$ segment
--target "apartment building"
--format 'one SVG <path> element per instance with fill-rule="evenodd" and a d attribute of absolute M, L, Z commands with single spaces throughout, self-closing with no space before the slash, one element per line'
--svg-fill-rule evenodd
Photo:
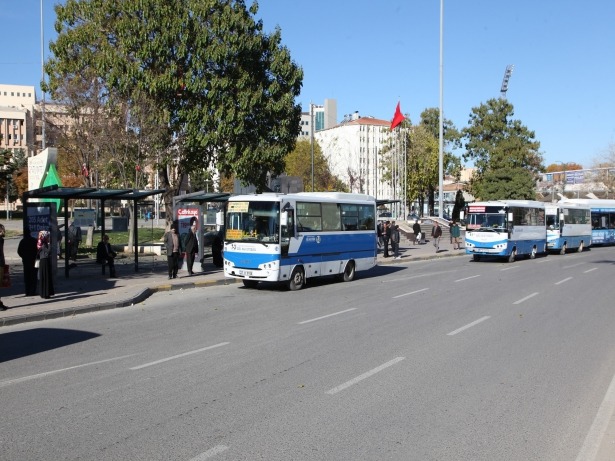
<path fill-rule="evenodd" d="M 37 150 L 36 137 L 37 132 L 36 127 L 35 115 L 36 111 L 36 99 L 34 86 L 14 85 L 10 85 L 0 84 L 0 134 L 2 138 L 0 141 L 0 149 L 13 151 L 23 149 L 30 156 L 34 155 Z"/>
<path fill-rule="evenodd" d="M 300 124 L 301 128 L 299 138 L 308 139 L 312 136 L 312 125 L 315 132 L 333 127 L 337 124 L 337 104 L 335 99 L 325 99 L 323 105 L 311 104 L 307 112 L 302 112 Z"/>
<path fill-rule="evenodd" d="M 396 199 L 398 194 L 390 184 L 382 180 L 382 173 L 379 167 L 380 151 L 391 134 L 389 129 L 390 121 L 378 119 L 371 117 L 361 117 L 358 112 L 345 117 L 341 123 L 333 127 L 315 132 L 314 137 L 319 144 L 324 156 L 328 159 L 331 171 L 349 186 L 350 191 L 368 194 L 380 199 Z"/>

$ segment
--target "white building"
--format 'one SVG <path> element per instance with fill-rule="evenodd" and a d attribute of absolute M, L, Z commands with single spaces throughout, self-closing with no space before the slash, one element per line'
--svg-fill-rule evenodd
<path fill-rule="evenodd" d="M 315 132 L 314 137 L 328 161 L 332 172 L 349 186 L 351 192 L 358 192 L 368 194 L 380 199 L 396 199 L 392 186 L 382 180 L 382 172 L 379 166 L 381 149 L 390 135 L 390 121 L 360 116 L 357 111 L 340 124 L 333 127 Z"/>
<path fill-rule="evenodd" d="M 2 138 L 0 142 L 0 149 L 13 151 L 22 149 L 28 156 L 32 156 L 38 150 L 37 145 L 38 139 L 35 139 L 36 127 L 35 119 L 36 101 L 34 86 L 12 85 L 0 84 L 0 134 Z"/>

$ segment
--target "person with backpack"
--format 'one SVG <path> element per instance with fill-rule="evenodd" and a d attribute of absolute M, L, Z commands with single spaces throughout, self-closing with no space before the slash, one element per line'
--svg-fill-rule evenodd
<path fill-rule="evenodd" d="M 438 222 L 436 221 L 431 234 L 433 239 L 433 244 L 436 249 L 436 254 L 439 250 L 439 244 L 440 238 L 442 235 L 442 230 Z"/>

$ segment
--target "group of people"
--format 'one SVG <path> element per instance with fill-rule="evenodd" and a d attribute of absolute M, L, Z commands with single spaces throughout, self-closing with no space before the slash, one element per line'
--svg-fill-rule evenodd
<path fill-rule="evenodd" d="M 49 231 L 41 230 L 38 234 L 38 238 L 34 238 L 31 234 L 28 228 L 19 244 L 17 251 L 23 263 L 23 267 L 25 290 L 25 296 L 36 296 L 37 288 L 41 298 L 47 299 L 55 295 L 53 280 L 51 261 L 51 253 L 52 251 Z M 4 250 L 5 227 L 0 223 L 0 280 L 4 280 L 4 272 L 6 269 Z M 7 308 L 0 299 L 0 310 L 5 311 Z"/>
<path fill-rule="evenodd" d="M 378 247 L 384 247 L 383 252 L 385 258 L 390 257 L 389 242 L 395 259 L 400 259 L 399 252 L 400 233 L 399 226 L 393 222 L 387 221 L 380 221 L 377 227 Z M 450 225 L 450 242 L 453 246 L 453 249 L 461 249 L 461 230 L 458 222 L 454 219 Z M 442 229 L 437 220 L 431 230 L 431 235 L 434 247 L 437 253 L 439 251 L 440 239 L 442 235 Z M 421 229 L 420 223 L 417 218 L 412 226 L 414 237 L 414 244 L 419 245 L 424 236 Z"/>
<path fill-rule="evenodd" d="M 173 279 L 177 278 L 179 267 L 180 254 L 185 251 L 187 270 L 189 275 L 194 275 L 193 267 L 196 256 L 199 252 L 197 232 L 198 227 L 196 218 L 192 218 L 190 222 L 190 227 L 183 241 L 178 234 L 178 226 L 177 222 L 172 223 L 168 232 L 164 236 L 164 245 L 167 253 L 168 273 L 168 279 Z"/>
<path fill-rule="evenodd" d="M 401 259 L 399 253 L 400 235 L 399 226 L 388 220 L 386 221 L 379 221 L 377 227 L 378 246 L 383 247 L 383 255 L 386 259 L 391 256 L 389 249 L 389 245 L 390 243 L 393 259 Z"/>

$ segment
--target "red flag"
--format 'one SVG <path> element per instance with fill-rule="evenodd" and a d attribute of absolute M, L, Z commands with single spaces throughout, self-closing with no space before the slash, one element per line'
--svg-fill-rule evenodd
<path fill-rule="evenodd" d="M 400 125 L 405 118 L 401 112 L 400 107 L 400 102 L 398 102 L 395 112 L 394 117 L 391 124 L 391 128 L 390 129 L 392 130 L 399 125 Z"/>

